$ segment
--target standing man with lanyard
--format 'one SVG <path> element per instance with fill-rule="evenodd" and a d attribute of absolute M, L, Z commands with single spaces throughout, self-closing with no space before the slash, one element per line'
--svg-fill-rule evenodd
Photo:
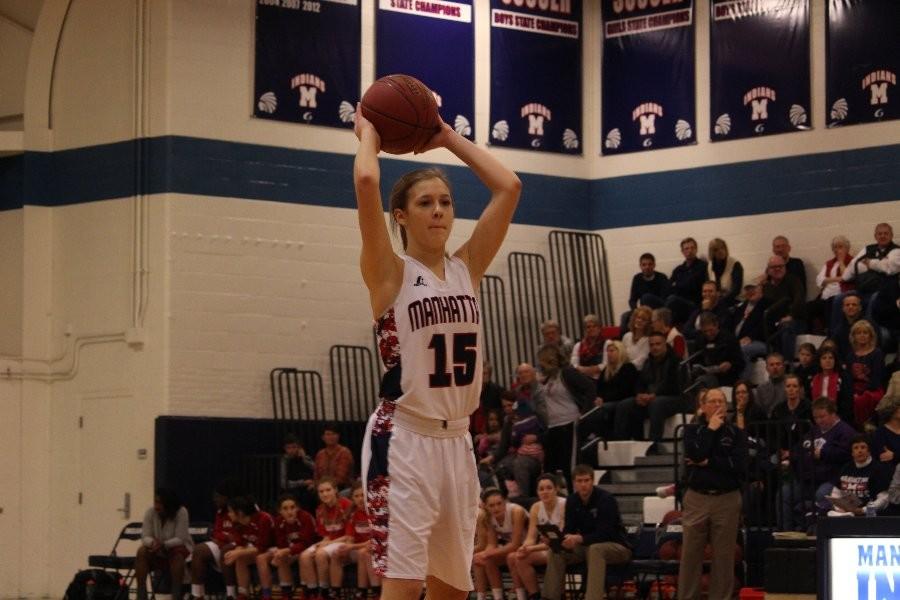
<path fill-rule="evenodd" d="M 734 550 L 741 513 L 742 501 L 740 487 L 746 470 L 747 456 L 746 439 L 742 430 L 725 421 L 726 409 L 726 397 L 720 388 L 711 388 L 701 403 L 701 414 L 696 425 L 686 426 L 684 438 L 684 450 L 687 467 L 685 480 L 687 489 L 683 500 L 683 537 L 682 556 L 678 584 L 678 596 L 679 600 L 700 598 L 700 583 L 705 545 L 709 543 L 712 549 L 711 570 L 708 598 L 732 598 L 734 581 Z"/>

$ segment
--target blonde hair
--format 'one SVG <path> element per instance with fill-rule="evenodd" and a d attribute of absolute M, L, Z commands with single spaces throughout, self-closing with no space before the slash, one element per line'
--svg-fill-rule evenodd
<path fill-rule="evenodd" d="M 876 346 L 876 334 L 874 328 L 868 321 L 862 319 L 854 323 L 849 333 L 852 349 L 856 352 L 873 350 Z M 855 339 L 855 334 L 863 329 L 869 333 L 869 343 L 867 346 L 863 347 L 858 344 Z"/>
<path fill-rule="evenodd" d="M 727 258 L 729 256 L 729 252 L 727 244 L 723 239 L 719 238 L 713 238 L 708 245 L 708 251 L 709 257 L 711 260 L 715 251 L 720 248 L 724 249 Z"/>
<path fill-rule="evenodd" d="M 612 340 L 607 343 L 607 345 L 617 348 L 619 357 L 618 363 L 614 365 L 607 361 L 603 373 L 604 380 L 608 381 L 617 374 L 617 373 L 625 363 L 629 362 L 626 349 L 622 341 L 616 340 Z"/>
<path fill-rule="evenodd" d="M 634 310 L 629 318 L 628 329 L 633 332 L 634 324 L 638 315 L 643 315 L 646 322 L 644 329 L 641 333 L 641 338 L 649 335 L 652 329 L 651 325 L 652 317 L 652 310 L 648 307 L 642 306 L 635 309 Z"/>

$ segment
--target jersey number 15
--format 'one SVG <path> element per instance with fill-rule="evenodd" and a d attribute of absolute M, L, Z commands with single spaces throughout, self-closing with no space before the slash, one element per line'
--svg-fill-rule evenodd
<path fill-rule="evenodd" d="M 431 387 L 448 387 L 452 385 L 461 386 L 471 385 L 475 376 L 477 360 L 477 333 L 458 333 L 452 335 L 453 364 L 452 375 L 449 371 L 448 362 L 446 334 L 434 334 L 428 347 L 434 351 L 435 365 L 434 372 L 429 375 L 429 383 Z"/>

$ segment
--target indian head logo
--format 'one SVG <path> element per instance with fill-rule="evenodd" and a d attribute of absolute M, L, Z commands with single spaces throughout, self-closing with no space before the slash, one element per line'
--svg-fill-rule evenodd
<path fill-rule="evenodd" d="M 656 132 L 656 122 L 657 117 L 663 117 L 664 112 L 662 106 L 653 102 L 644 102 L 632 110 L 632 121 L 638 123 L 640 128 L 639 133 L 642 136 L 653 136 Z M 646 137 L 642 143 L 644 147 L 650 147 L 652 144 L 652 137 Z"/>
<path fill-rule="evenodd" d="M 886 69 L 872 71 L 862 79 L 861 84 L 862 90 L 870 90 L 870 105 L 877 106 L 888 104 L 888 84 L 892 85 L 896 85 L 896 74 Z M 883 116 L 883 108 L 878 108 L 875 112 L 875 116 L 879 118 Z"/>
<path fill-rule="evenodd" d="M 541 147 L 541 139 L 544 135 L 544 122 L 552 120 L 552 114 L 549 108 L 540 103 L 532 102 L 521 107 L 521 118 L 528 120 L 528 135 L 534 136 L 531 143 L 532 147 Z"/>
<path fill-rule="evenodd" d="M 752 89 L 745 93 L 743 99 L 743 106 L 751 106 L 751 121 L 766 121 L 768 118 L 768 103 L 776 101 L 776 94 L 775 90 L 769 87 L 761 86 Z M 764 123 L 759 122 L 754 129 L 757 133 L 761 133 L 764 129 Z"/>
<path fill-rule="evenodd" d="M 317 108 L 317 97 L 318 93 L 325 93 L 326 89 L 325 83 L 319 76 L 309 73 L 303 73 L 294 76 L 291 80 L 290 85 L 291 89 L 298 89 L 299 97 L 299 107 L 313 110 Z M 307 110 L 302 117 L 306 121 L 311 121 L 313 116 L 311 110 Z"/>

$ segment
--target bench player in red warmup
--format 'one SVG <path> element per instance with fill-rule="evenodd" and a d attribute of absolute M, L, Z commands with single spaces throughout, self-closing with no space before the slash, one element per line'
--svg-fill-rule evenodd
<path fill-rule="evenodd" d="M 424 580 L 429 598 L 462 600 L 472 588 L 470 570 L 479 488 L 468 425 L 470 414 L 478 407 L 483 361 L 478 290 L 481 279 L 502 243 L 522 190 L 519 178 L 489 153 L 458 134 L 438 117 L 438 131 L 415 149 L 417 153 L 443 147 L 467 165 L 490 192 L 490 199 L 468 240 L 451 254 L 446 251 L 456 206 L 447 175 L 435 168 L 418 169 L 401 177 L 392 188 L 389 205 L 391 221 L 399 228 L 404 252 L 395 255 L 383 215 L 378 154 L 382 141 L 372 123 L 357 109 L 355 131 L 360 142 L 353 170 L 362 240 L 361 267 L 377 329 L 381 356 L 387 370 L 381 385 L 382 401 L 369 421 L 363 446 L 363 476 L 366 482 L 367 506 L 372 522 L 372 556 L 376 574 L 383 578 L 382 597 L 386 600 L 418 600 Z"/>

